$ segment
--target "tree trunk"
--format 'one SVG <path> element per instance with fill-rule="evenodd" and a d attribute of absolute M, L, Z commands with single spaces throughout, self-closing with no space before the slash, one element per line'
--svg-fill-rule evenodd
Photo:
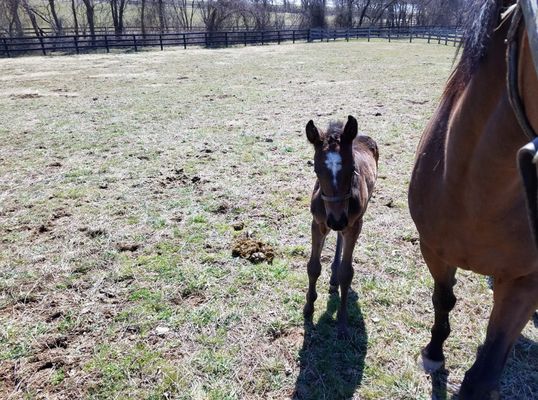
<path fill-rule="evenodd" d="M 63 29 L 62 28 L 61 20 L 58 17 L 55 6 L 55 0 L 48 0 L 54 25 L 53 28 L 56 34 L 61 34 Z"/>
<path fill-rule="evenodd" d="M 146 0 L 141 0 L 141 31 L 144 38 L 145 38 L 146 33 L 145 20 L 145 16 Z"/>
<path fill-rule="evenodd" d="M 73 16 L 74 30 L 74 34 L 78 36 L 79 32 L 78 21 L 76 9 L 75 0 L 71 0 L 71 5 Z"/>
<path fill-rule="evenodd" d="M 164 9 L 164 5 L 163 0 L 158 0 L 158 12 L 160 28 L 160 32 L 163 33 L 164 33 L 165 26 Z"/>
<path fill-rule="evenodd" d="M 20 1 L 18 0 L 11 0 L 10 5 L 11 20 L 9 29 L 10 35 L 11 36 L 12 36 L 13 30 L 13 25 L 15 25 L 15 32 L 17 37 L 22 37 L 24 34 L 22 25 L 18 12 Z"/>
<path fill-rule="evenodd" d="M 366 13 L 366 12 L 370 5 L 371 1 L 372 0 L 368 0 L 366 4 L 362 10 L 360 16 L 358 24 L 359 27 L 361 27 L 363 23 Z"/>
<path fill-rule="evenodd" d="M 88 25 L 90 30 L 90 34 L 92 38 L 92 40 L 95 40 L 95 24 L 94 9 L 94 5 L 92 0 L 83 0 L 84 3 L 86 8 L 86 14 Z"/>
<path fill-rule="evenodd" d="M 23 0 L 22 5 L 28 16 L 30 20 L 32 26 L 34 30 L 36 36 L 39 37 L 41 36 L 41 32 L 37 23 L 37 18 L 36 20 L 35 14 L 31 8 L 27 0 Z"/>

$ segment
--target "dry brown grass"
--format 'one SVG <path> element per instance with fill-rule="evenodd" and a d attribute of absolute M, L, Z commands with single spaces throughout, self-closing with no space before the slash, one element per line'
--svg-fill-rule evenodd
<path fill-rule="evenodd" d="M 343 42 L 223 49 L 0 60 L 0 398 L 125 398 L 246 399 L 289 398 L 296 392 L 301 398 L 430 399 L 433 382 L 415 366 L 419 349 L 427 340 L 433 315 L 430 299 L 432 281 L 419 254 L 415 229 L 407 211 L 406 192 L 415 148 L 422 129 L 435 106 L 452 63 L 453 48 L 428 44 Z M 313 180 L 312 151 L 304 136 L 304 124 L 313 117 L 319 125 L 350 114 L 357 116 L 361 130 L 375 138 L 380 146 L 380 176 L 355 256 L 354 298 L 350 305 L 352 337 L 348 343 L 335 340 L 334 313 L 337 302 L 325 293 L 333 241 L 328 242 L 314 326 L 305 333 L 301 313 L 306 285 L 305 262 L 310 247 L 308 200 Z M 458 386 L 483 337 L 492 298 L 484 277 L 462 272 L 456 292 L 459 302 L 453 314 L 453 332 L 447 343 L 448 393 Z M 505 398 L 520 399 L 537 397 L 538 329 L 530 322 L 513 353 L 502 382 Z M 273 264 L 254 264 L 231 255 L 235 237 L 245 234 L 272 246 L 276 254 Z"/>

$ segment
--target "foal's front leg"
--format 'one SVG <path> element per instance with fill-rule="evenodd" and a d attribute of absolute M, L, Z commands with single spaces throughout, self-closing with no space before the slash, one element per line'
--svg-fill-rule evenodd
<path fill-rule="evenodd" d="M 306 304 L 303 311 L 305 318 L 311 318 L 314 311 L 314 303 L 317 297 L 316 286 L 317 279 L 319 278 L 321 271 L 320 257 L 327 234 L 329 230 L 324 224 L 319 224 L 313 219 L 311 228 L 312 232 L 312 247 L 310 259 L 307 265 L 307 269 L 309 281 L 309 286 L 306 298 Z"/>
<path fill-rule="evenodd" d="M 348 293 L 354 273 L 352 265 L 353 253 L 354 248 L 362 227 L 362 219 L 360 219 L 352 226 L 348 228 L 342 233 L 343 239 L 343 253 L 341 263 L 338 270 L 338 279 L 340 287 L 340 294 L 341 296 L 337 319 L 338 319 L 338 338 L 346 338 L 349 336 L 348 331 L 348 324 L 347 301 Z"/>

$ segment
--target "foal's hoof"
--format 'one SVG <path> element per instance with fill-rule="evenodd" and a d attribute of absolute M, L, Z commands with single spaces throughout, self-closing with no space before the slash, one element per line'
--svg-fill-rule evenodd
<path fill-rule="evenodd" d="M 332 294 L 338 294 L 338 285 L 329 285 L 329 293 Z"/>
<path fill-rule="evenodd" d="M 419 365 L 419 366 L 424 372 L 428 374 L 432 374 L 436 372 L 441 369 L 444 365 L 444 360 L 440 360 L 440 361 L 433 360 L 427 357 L 426 353 L 426 349 L 423 349 L 417 361 Z"/>

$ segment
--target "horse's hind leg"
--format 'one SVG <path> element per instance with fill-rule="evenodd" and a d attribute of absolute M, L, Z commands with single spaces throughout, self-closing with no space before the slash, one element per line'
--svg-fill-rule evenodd
<path fill-rule="evenodd" d="M 494 306 L 490 318 L 485 342 L 474 364 L 466 374 L 460 390 L 459 400 L 495 399 L 499 398 L 498 388 L 501 375 L 508 355 L 516 340 L 538 305 L 538 274 L 522 277 L 514 280 L 506 281 L 496 279 L 494 283 Z"/>
<path fill-rule="evenodd" d="M 424 370 L 428 373 L 432 373 L 442 367 L 444 363 L 443 345 L 450 333 L 449 314 L 455 305 L 456 301 L 453 291 L 453 287 L 455 283 L 455 276 L 456 268 L 448 265 L 444 262 L 430 249 L 421 241 L 421 250 L 426 263 L 434 280 L 434 290 L 432 298 L 435 313 L 434 322 L 431 332 L 431 339 L 429 343 L 421 352 L 423 365 Z"/>
<path fill-rule="evenodd" d="M 348 337 L 348 324 L 347 301 L 348 293 L 354 273 L 352 265 L 353 251 L 362 227 L 362 219 L 353 226 L 348 228 L 343 235 L 343 253 L 341 262 L 337 273 L 340 290 L 340 305 L 337 316 L 338 322 L 338 334 L 339 338 L 344 338 Z"/>
<path fill-rule="evenodd" d="M 338 270 L 341 263 L 342 247 L 343 238 L 341 233 L 339 231 L 337 234 L 337 238 L 335 254 L 333 262 L 331 266 L 331 275 L 330 280 L 329 293 L 338 293 Z"/>
<path fill-rule="evenodd" d="M 312 232 L 312 244 L 311 255 L 307 266 L 307 270 L 309 281 L 309 286 L 306 298 L 306 304 L 303 310 L 304 316 L 309 319 L 313 314 L 314 310 L 314 303 L 317 298 L 316 285 L 317 279 L 319 278 L 321 271 L 320 257 L 328 230 L 324 225 L 318 224 L 313 220 L 311 228 Z"/>

